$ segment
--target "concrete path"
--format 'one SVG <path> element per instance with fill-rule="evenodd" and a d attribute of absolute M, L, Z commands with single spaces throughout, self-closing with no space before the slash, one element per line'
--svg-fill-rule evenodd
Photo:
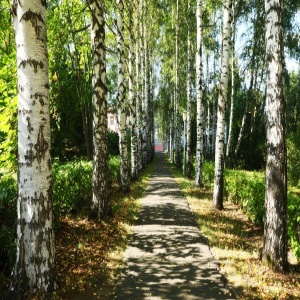
<path fill-rule="evenodd" d="M 158 153 L 158 161 L 153 175 L 150 181 L 145 197 L 142 201 L 141 211 L 128 248 L 125 253 L 125 260 L 126 266 L 116 290 L 115 299 L 120 300 L 179 300 L 214 299 L 235 299 L 234 295 L 226 286 L 225 279 L 218 271 L 218 266 L 196 224 L 187 202 L 183 197 L 164 159 L 163 153 Z"/>

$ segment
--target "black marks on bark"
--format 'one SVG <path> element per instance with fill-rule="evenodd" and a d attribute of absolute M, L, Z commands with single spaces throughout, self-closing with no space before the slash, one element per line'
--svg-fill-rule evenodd
<path fill-rule="evenodd" d="M 28 58 L 30 59 L 24 60 L 20 63 L 19 68 L 21 67 L 25 68 L 28 63 L 32 68 L 33 66 L 34 70 L 34 71 L 36 74 L 39 66 L 42 69 L 44 66 L 44 64 L 41 60 L 40 62 L 33 59 L 32 59 Z"/>
<path fill-rule="evenodd" d="M 17 0 L 12 0 L 11 5 L 11 13 L 13 16 L 17 16 L 17 8 L 19 4 L 20 6 L 20 2 Z"/>
<path fill-rule="evenodd" d="M 45 155 L 46 151 L 48 150 L 49 146 L 48 142 L 45 140 L 43 130 L 43 126 L 40 126 L 39 130 L 37 143 L 34 146 L 34 147 L 36 151 L 36 157 L 39 163 L 41 163 L 42 160 Z"/>
<path fill-rule="evenodd" d="M 38 93 L 35 94 L 30 96 L 31 100 L 33 98 L 39 100 L 39 101 L 42 107 L 43 106 L 45 105 L 45 102 L 43 98 L 46 97 L 42 94 Z"/>
<path fill-rule="evenodd" d="M 30 135 L 33 130 L 33 128 L 29 117 L 26 118 L 27 123 L 27 127 L 29 134 L 30 132 Z"/>
<path fill-rule="evenodd" d="M 44 26 L 40 26 L 39 23 L 43 23 L 41 24 L 45 25 L 45 22 L 41 15 L 34 12 L 33 12 L 29 9 L 28 11 L 24 13 L 20 20 L 20 21 L 24 20 L 25 21 L 30 21 L 32 25 L 35 30 L 36 34 L 38 37 L 38 39 L 41 35 L 43 39 L 42 33 L 42 30 Z"/>
<path fill-rule="evenodd" d="M 18 111 L 18 114 L 21 115 L 23 114 L 23 116 L 27 115 L 32 113 L 32 110 L 28 110 L 24 108 L 23 109 Z"/>
<path fill-rule="evenodd" d="M 35 158 L 33 150 L 33 145 L 31 144 L 29 145 L 30 149 L 28 151 L 27 149 L 25 156 L 24 155 L 25 161 L 27 166 L 31 166 L 34 159 Z"/>
<path fill-rule="evenodd" d="M 46 9 L 47 7 L 47 1 L 45 0 L 41 0 L 42 7 L 43 5 Z"/>

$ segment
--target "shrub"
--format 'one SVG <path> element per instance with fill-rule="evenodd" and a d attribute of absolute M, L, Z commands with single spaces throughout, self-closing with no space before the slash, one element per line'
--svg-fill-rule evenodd
<path fill-rule="evenodd" d="M 118 133 L 112 131 L 108 131 L 108 153 L 113 156 L 115 156 L 119 155 L 119 137 Z"/>
<path fill-rule="evenodd" d="M 290 244 L 293 251 L 297 259 L 300 260 L 300 201 L 299 196 L 296 195 L 292 193 L 288 193 L 288 235 Z"/>
<path fill-rule="evenodd" d="M 81 213 L 79 214 L 87 214 L 91 204 L 92 194 L 92 163 L 84 160 L 78 160 L 62 164 L 57 161 L 53 163 L 53 183 L 54 181 L 53 195 L 54 211 L 57 221 L 61 215 Z M 120 169 L 119 156 L 111 156 L 109 159 L 109 181 L 111 185 L 114 182 L 118 182 L 120 177 Z"/>
<path fill-rule="evenodd" d="M 248 216 L 251 221 L 263 227 L 265 216 L 264 201 L 265 195 L 265 185 L 264 176 L 257 173 L 243 171 L 231 170 L 227 170 L 225 178 L 226 178 L 225 185 L 225 193 L 230 200 L 236 204 L 239 204 L 246 211 Z"/>
<path fill-rule="evenodd" d="M 17 191 L 17 187 L 16 180 L 12 174 L 0 174 L 0 184 L 1 188 L 0 193 L 0 213 L 1 217 L 0 222 L 0 270 L 5 270 L 5 273 L 10 273 L 12 269 L 15 257 L 15 249 L 16 227 L 16 220 L 17 216 L 16 211 Z"/>
<path fill-rule="evenodd" d="M 69 162 L 65 164 L 61 164 L 57 161 L 53 163 L 53 180 L 54 184 L 53 189 L 53 198 L 54 212 L 56 217 L 67 214 L 72 213 L 76 213 L 81 211 L 85 212 L 87 208 L 90 204 L 90 200 L 92 196 L 92 163 L 82 160 L 76 160 L 78 161 Z"/>
<path fill-rule="evenodd" d="M 208 186 L 213 187 L 214 181 L 214 162 L 210 161 L 205 161 L 204 159 L 203 164 L 203 175 L 202 173 L 203 179 L 203 183 Z"/>
<path fill-rule="evenodd" d="M 300 138 L 299 133 L 297 134 L 298 133 L 291 135 L 287 140 L 287 148 L 288 168 L 287 166 L 288 174 L 288 181 L 289 185 L 293 186 L 297 186 L 299 184 L 300 174 L 300 163 L 299 159 L 300 155 Z"/>

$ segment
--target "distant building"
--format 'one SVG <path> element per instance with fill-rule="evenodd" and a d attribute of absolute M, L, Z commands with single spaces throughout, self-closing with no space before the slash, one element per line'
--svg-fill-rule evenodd
<path fill-rule="evenodd" d="M 119 133 L 119 128 L 118 124 L 117 115 L 114 110 L 113 108 L 109 108 L 107 112 L 107 118 L 108 126 L 108 130 L 113 131 L 117 133 Z"/>

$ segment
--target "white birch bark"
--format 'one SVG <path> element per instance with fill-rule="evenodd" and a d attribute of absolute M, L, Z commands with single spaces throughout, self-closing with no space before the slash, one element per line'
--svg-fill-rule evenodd
<path fill-rule="evenodd" d="M 231 0 L 224 0 L 223 9 L 222 49 L 221 68 L 221 74 L 218 100 L 217 121 L 216 143 L 215 156 L 215 170 L 214 185 L 213 202 L 213 206 L 221 211 L 223 208 L 223 199 L 224 177 L 224 149 L 225 117 L 228 87 L 228 83 L 230 72 L 229 64 L 231 45 Z"/>
<path fill-rule="evenodd" d="M 90 219 L 100 220 L 104 217 L 109 216 L 112 214 L 108 190 L 108 151 L 107 128 L 107 113 L 106 90 L 105 40 L 104 2 L 100 0 L 94 0 L 90 2 L 92 15 L 91 41 L 93 61 L 92 92 L 93 134 L 93 171 L 92 184 L 93 190 L 92 203 L 90 215 Z"/>
<path fill-rule="evenodd" d="M 236 28 L 236 21 L 234 16 L 235 12 L 235 0 L 233 0 L 232 9 L 233 20 L 232 21 L 232 34 L 231 55 L 231 92 L 230 111 L 229 122 L 228 137 L 228 141 L 226 147 L 226 158 L 230 158 L 229 157 L 232 147 L 232 142 L 233 122 L 234 113 L 235 95 L 235 78 L 234 74 L 235 70 L 235 38 L 236 32 L 235 34 Z"/>
<path fill-rule="evenodd" d="M 174 97 L 175 101 L 175 117 L 174 115 L 175 137 L 176 150 L 175 161 L 177 167 L 180 167 L 181 163 L 180 159 L 181 137 L 181 130 L 179 119 L 179 68 L 178 63 L 179 47 L 178 43 L 179 25 L 179 4 L 178 0 L 176 2 L 176 10 L 175 31 L 175 36 L 176 34 L 175 41 L 175 93 Z"/>
<path fill-rule="evenodd" d="M 117 102 L 118 110 L 119 132 L 119 138 L 120 160 L 120 166 L 121 186 L 122 191 L 129 191 L 130 187 L 129 166 L 128 151 L 126 135 L 126 107 L 125 103 L 126 99 L 125 90 L 125 56 L 124 33 L 124 7 L 123 0 L 117 0 L 118 11 L 117 24 L 117 42 L 118 64 L 118 89 Z"/>
<path fill-rule="evenodd" d="M 146 20 L 144 20 L 144 74 L 144 100 L 143 121 L 144 132 L 145 148 L 145 164 L 148 164 L 150 161 L 150 144 L 151 140 L 150 123 L 150 113 L 149 115 L 150 107 L 150 96 L 149 92 L 150 88 L 149 67 L 148 45 L 147 36 L 147 31 Z"/>
<path fill-rule="evenodd" d="M 130 39 L 129 44 L 130 42 L 129 49 L 129 64 L 128 68 L 129 74 L 129 98 L 130 106 L 131 140 L 131 178 L 135 180 L 138 176 L 138 134 L 137 127 L 136 100 L 135 77 L 135 49 L 134 51 L 135 39 L 134 33 L 136 30 L 136 22 L 134 21 L 135 17 L 134 9 L 133 8 L 134 4 L 131 0 L 129 3 L 129 29 Z"/>
<path fill-rule="evenodd" d="M 286 129 L 284 85 L 284 56 L 283 33 L 283 0 L 265 0 L 266 23 L 265 21 L 266 38 L 267 81 L 266 100 L 267 138 L 266 185 L 266 193 L 265 197 L 266 217 L 264 229 L 264 240 L 262 254 L 262 260 L 278 272 L 284 273 L 288 272 L 288 267 L 287 252 L 288 248 L 287 241 L 287 173 L 286 150 Z"/>
<path fill-rule="evenodd" d="M 142 83 L 142 79 L 141 73 L 142 75 L 141 66 L 141 55 L 142 51 L 141 46 L 141 35 L 142 37 L 141 30 L 142 9 L 141 5 L 142 1 L 138 0 L 137 3 L 137 22 L 136 35 L 137 33 L 136 40 L 136 116 L 137 120 L 136 125 L 137 123 L 138 145 L 138 172 L 140 172 L 143 167 L 143 163 L 142 142 L 142 129 L 143 125 L 142 118 L 142 88 L 143 90 Z"/>
<path fill-rule="evenodd" d="M 203 102 L 202 79 L 202 8 L 201 10 L 202 5 L 201 0 L 197 0 L 196 12 L 197 30 L 197 41 L 196 64 L 196 77 L 197 109 L 197 135 L 196 158 L 196 168 L 195 185 L 200 187 L 203 185 L 202 172 L 203 150 L 203 129 L 204 123 Z"/>
<path fill-rule="evenodd" d="M 56 289 L 55 266 L 55 252 L 53 222 L 52 191 L 52 181 L 50 148 L 51 144 L 50 135 L 48 63 L 46 23 L 46 1 L 30 0 L 22 1 L 11 1 L 11 9 L 14 23 L 17 57 L 18 97 L 18 187 L 17 212 L 17 250 L 11 291 L 19 297 L 23 296 L 27 293 L 33 293 L 45 291 L 49 292 Z"/>
<path fill-rule="evenodd" d="M 187 44 L 187 121 L 186 128 L 187 132 L 186 139 L 186 168 L 185 172 L 187 177 L 191 178 L 192 157 L 191 145 L 192 139 L 191 141 L 192 136 L 191 125 L 191 76 L 191 49 L 190 30 L 190 26 L 188 18 L 187 20 L 188 25 Z M 190 11 L 190 0 L 188 0 L 188 15 Z"/>

